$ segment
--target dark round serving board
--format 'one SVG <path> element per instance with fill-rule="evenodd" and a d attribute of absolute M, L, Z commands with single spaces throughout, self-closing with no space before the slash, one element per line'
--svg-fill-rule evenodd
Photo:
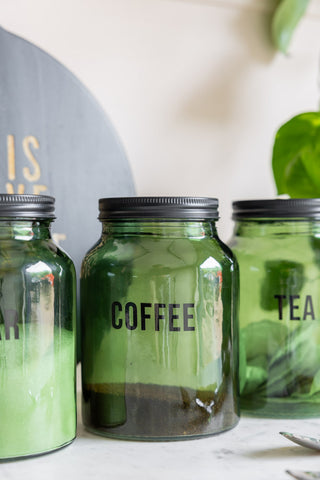
<path fill-rule="evenodd" d="M 106 196 L 119 196 L 134 195 L 134 187 L 131 173 L 124 150 L 108 118 L 98 103 L 83 84 L 66 68 L 42 50 L 28 42 L 0 28 L 0 192 L 15 193 L 41 193 L 56 196 L 56 212 L 57 218 L 52 229 L 61 247 L 67 251 L 74 260 L 78 273 L 83 256 L 99 237 L 101 226 L 98 221 L 98 198 Z"/>

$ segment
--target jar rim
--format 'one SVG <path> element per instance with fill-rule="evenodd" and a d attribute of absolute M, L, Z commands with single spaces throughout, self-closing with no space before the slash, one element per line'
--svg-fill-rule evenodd
<path fill-rule="evenodd" d="M 218 207 L 219 203 L 217 198 L 201 197 L 169 196 L 158 197 L 148 196 L 144 197 L 112 197 L 99 199 L 99 220 L 120 219 L 139 219 L 154 218 L 181 219 L 200 220 L 204 219 L 219 220 Z"/>
<path fill-rule="evenodd" d="M 51 196 L 27 194 L 8 194 L 0 193 L 0 217 L 34 218 L 38 219 L 42 218 L 49 219 L 55 219 L 55 198 Z"/>
<path fill-rule="evenodd" d="M 237 220 L 237 219 L 266 218 L 316 218 L 320 219 L 320 198 L 301 198 L 297 199 L 268 199 L 248 200 L 234 201 L 232 204 L 233 210 L 232 219 Z"/>

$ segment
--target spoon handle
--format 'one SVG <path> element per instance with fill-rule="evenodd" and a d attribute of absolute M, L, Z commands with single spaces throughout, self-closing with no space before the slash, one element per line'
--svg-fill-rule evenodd
<path fill-rule="evenodd" d="M 311 480 L 320 479 L 320 472 L 311 472 L 297 471 L 287 470 L 286 472 L 293 477 L 298 480 Z"/>
<path fill-rule="evenodd" d="M 304 447 L 309 448 L 316 450 L 320 450 L 320 439 L 318 439 L 311 437 L 302 435 L 298 435 L 287 432 L 278 432 L 282 435 L 289 440 L 295 443 Z M 314 477 L 317 478 L 319 477 Z"/>

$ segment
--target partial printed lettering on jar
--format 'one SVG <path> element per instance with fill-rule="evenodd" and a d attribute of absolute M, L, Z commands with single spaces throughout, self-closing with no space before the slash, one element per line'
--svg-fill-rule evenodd
<path fill-rule="evenodd" d="M 0 326 L 2 322 L 3 324 L 4 322 L 4 337 L 1 336 L 1 330 L 0 333 L 0 341 L 6 339 L 4 340 L 9 340 L 13 338 L 15 339 L 19 339 L 18 314 L 16 310 L 10 309 L 5 309 L 2 315 L 1 309 L 0 312 Z"/>

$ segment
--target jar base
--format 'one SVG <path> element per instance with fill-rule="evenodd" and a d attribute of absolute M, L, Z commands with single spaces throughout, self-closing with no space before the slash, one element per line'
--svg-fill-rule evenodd
<path fill-rule="evenodd" d="M 320 417 L 320 403 L 315 404 L 311 404 L 308 402 L 299 401 L 296 399 L 270 398 L 266 399 L 266 398 L 261 399 L 257 398 L 240 398 L 240 407 L 241 411 L 245 416 L 267 418 L 275 418 L 292 419 L 315 418 Z"/>
<path fill-rule="evenodd" d="M 132 435 L 122 434 L 113 433 L 111 429 L 97 428 L 86 426 L 85 427 L 87 431 L 96 435 L 119 440 L 133 441 L 146 442 L 167 442 L 195 440 L 203 438 L 207 438 L 213 436 L 218 435 L 233 429 L 238 425 L 240 418 L 241 417 L 237 417 L 234 423 L 228 427 L 224 427 L 219 430 L 209 433 L 185 435 L 167 436 L 150 436 Z"/>
<path fill-rule="evenodd" d="M 195 390 L 184 387 L 167 386 L 151 384 L 92 384 L 83 386 L 83 423 L 87 429 L 100 435 L 131 440 L 164 441 L 194 438 L 216 434 L 232 428 L 238 423 L 239 415 L 231 393 L 225 390 L 219 393 L 205 390 Z"/>
<path fill-rule="evenodd" d="M 76 436 L 75 435 L 72 439 L 62 444 L 52 448 L 41 451 L 31 453 L 17 454 L 1 456 L 1 453 L 0 456 L 0 463 L 8 462 L 17 460 L 30 458 L 37 457 L 44 455 L 45 455 L 56 452 L 56 451 L 64 448 L 71 444 L 75 440 Z"/>

